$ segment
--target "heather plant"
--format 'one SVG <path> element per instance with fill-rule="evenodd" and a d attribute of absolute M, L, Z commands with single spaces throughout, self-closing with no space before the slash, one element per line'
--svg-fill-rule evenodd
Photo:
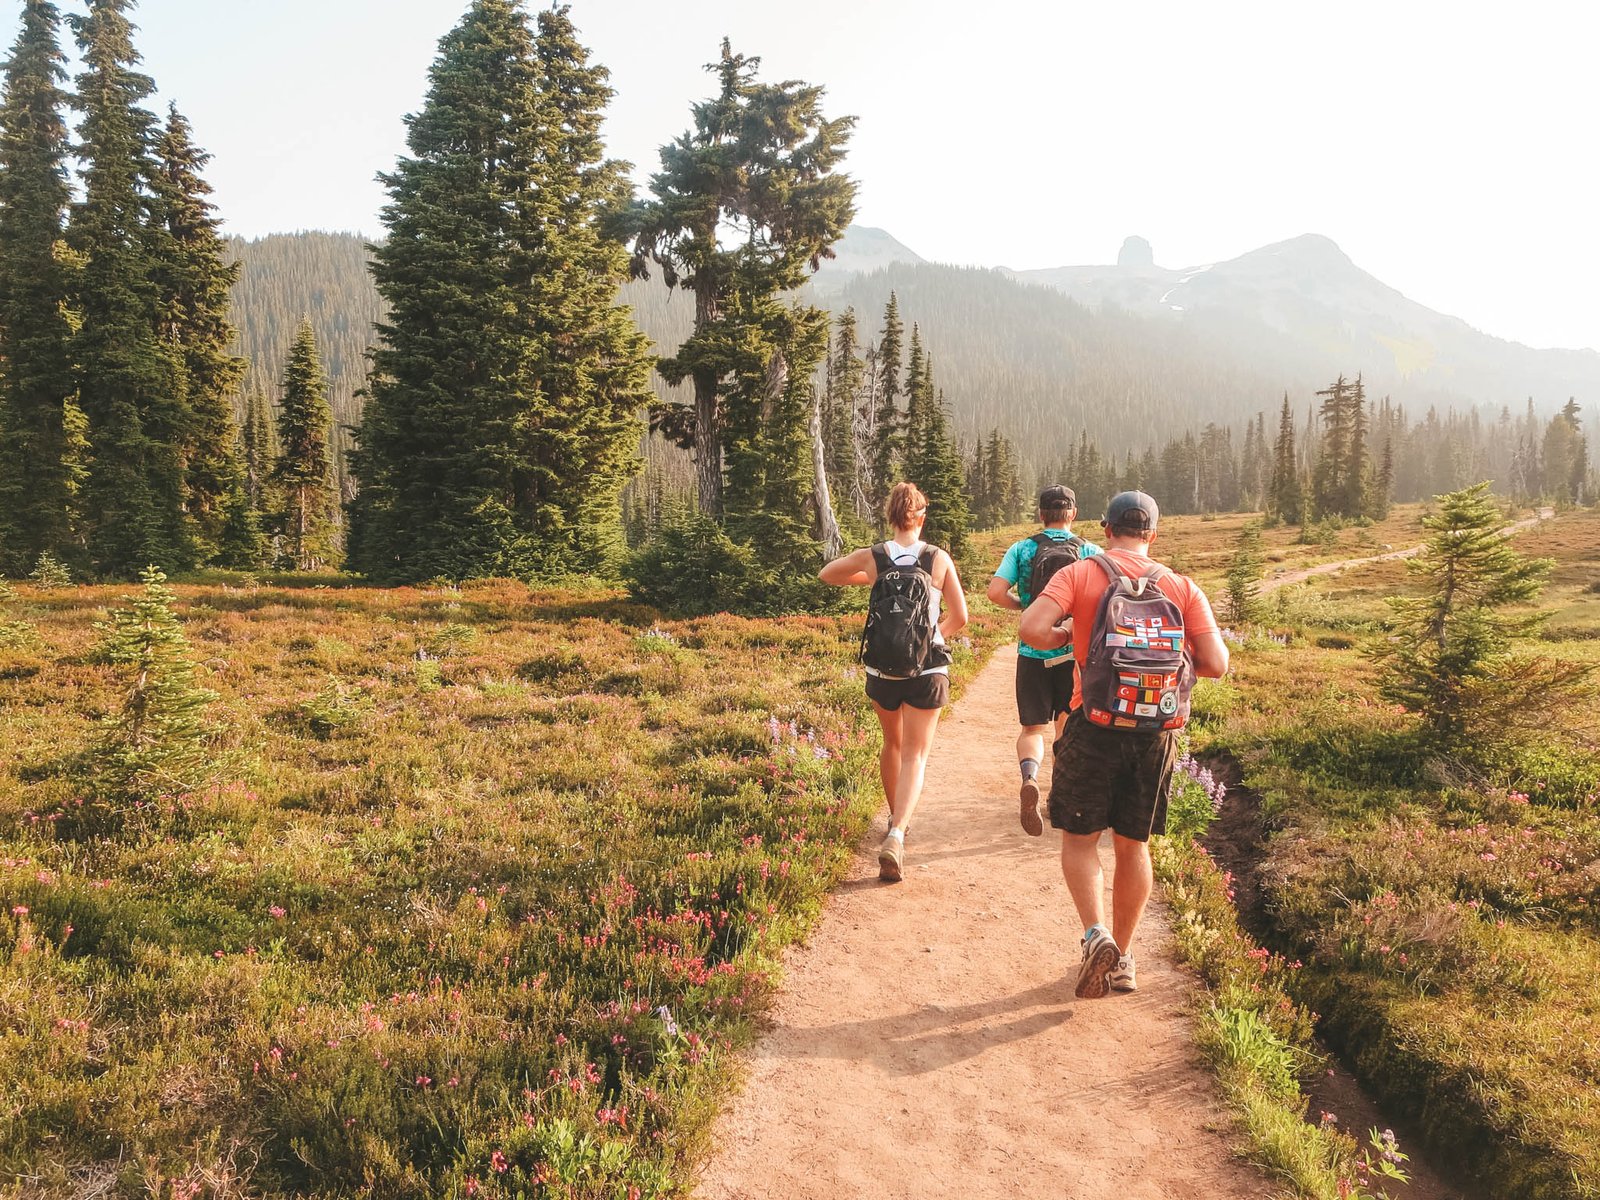
<path fill-rule="evenodd" d="M 149 567 L 142 572 L 143 593 L 112 612 L 108 623 L 96 625 L 102 635 L 96 657 L 120 669 L 126 686 L 119 709 L 106 718 L 90 756 L 93 786 L 100 799 L 122 803 L 143 804 L 193 793 L 211 779 L 214 768 L 210 750 L 217 732 L 206 720 L 206 713 L 217 694 L 195 685 L 192 652 L 173 607 L 176 600 L 161 569 Z"/>

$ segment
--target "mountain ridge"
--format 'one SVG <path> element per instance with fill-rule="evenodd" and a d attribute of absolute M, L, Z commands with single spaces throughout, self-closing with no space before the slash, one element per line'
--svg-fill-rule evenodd
<path fill-rule="evenodd" d="M 1298 373 L 1363 374 L 1376 390 L 1436 392 L 1469 404 L 1515 404 L 1531 394 L 1542 410 L 1551 411 L 1572 395 L 1594 402 L 1600 397 L 1600 351 L 1587 348 L 1540 348 L 1480 330 L 1463 319 L 1416 302 L 1356 264 L 1332 238 L 1312 232 L 1250 250 L 1231 258 L 1182 268 L 1160 267 L 1144 238 L 1127 238 L 1115 264 L 996 270 L 1019 283 L 1044 285 L 1095 311 L 1119 310 L 1137 315 L 1197 323 L 1236 352 L 1284 362 Z M 843 286 L 837 270 L 825 290 L 837 293 Z M 907 248 L 903 262 L 926 261 Z"/>

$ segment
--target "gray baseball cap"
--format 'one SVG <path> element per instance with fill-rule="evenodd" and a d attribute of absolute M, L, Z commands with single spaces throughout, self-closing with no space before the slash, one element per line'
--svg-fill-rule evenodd
<path fill-rule="evenodd" d="M 1144 531 L 1155 531 L 1159 520 L 1159 509 L 1155 500 L 1141 491 L 1124 491 L 1112 497 L 1107 504 L 1103 520 L 1107 526 L 1115 528 L 1119 527 Z"/>

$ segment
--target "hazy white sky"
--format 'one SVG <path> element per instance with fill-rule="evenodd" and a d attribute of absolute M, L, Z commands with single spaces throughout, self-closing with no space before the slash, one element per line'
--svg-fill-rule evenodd
<path fill-rule="evenodd" d="M 1540 346 L 1600 346 L 1600 229 L 1593 52 L 1600 19 L 1584 1 L 1348 0 L 1336 5 L 1250 0 L 989 0 L 981 4 L 925 0 L 573 0 L 573 18 L 618 91 L 609 125 L 612 154 L 635 161 L 642 181 L 661 143 L 686 128 L 689 102 L 710 92 L 703 70 L 726 33 L 739 51 L 763 57 L 763 75 L 825 84 L 828 111 L 860 118 L 847 167 L 860 180 L 860 223 L 883 227 L 928 259 L 1019 268 L 1111 261 L 1127 233 L 1147 236 L 1163 266 L 1200 265 L 1308 231 L 1333 237 L 1358 264 L 1413 298 L 1496 334 Z M 209 174 L 228 230 L 249 236 L 306 227 L 376 231 L 383 194 L 373 177 L 403 150 L 402 114 L 418 107 L 438 38 L 459 19 L 467 0 L 147 0 L 133 13 L 146 69 L 194 123 L 197 140 L 215 155 Z M 3 45 L 15 39 L 17 1 L 0 16 Z"/>

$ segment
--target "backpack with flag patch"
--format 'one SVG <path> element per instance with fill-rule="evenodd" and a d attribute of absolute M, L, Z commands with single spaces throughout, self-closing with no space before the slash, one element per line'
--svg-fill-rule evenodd
<path fill-rule="evenodd" d="M 1037 546 L 1033 557 L 1025 591 L 1019 586 L 1019 599 L 1025 607 L 1041 594 L 1052 577 L 1060 570 L 1079 560 L 1085 540 L 1073 534 L 1062 540 L 1053 539 L 1047 532 L 1041 531 L 1030 538 Z"/>
<path fill-rule="evenodd" d="M 932 620 L 934 591 L 931 573 L 937 549 L 927 545 L 914 563 L 895 564 L 882 544 L 871 547 L 878 575 L 871 590 L 866 624 L 863 633 L 860 655 L 862 663 L 885 676 L 913 678 L 931 667 L 949 665 L 948 651 L 935 640 L 936 628 Z"/>
<path fill-rule="evenodd" d="M 1139 577 L 1128 575 L 1106 553 L 1093 558 L 1110 578 L 1098 609 L 1081 675 L 1082 705 L 1086 718 L 1096 725 L 1120 731 L 1145 732 L 1180 729 L 1186 722 L 1190 711 L 1190 696 L 1195 676 L 1186 641 L 1182 610 L 1157 584 L 1170 572 L 1165 566 L 1152 562 Z"/>

